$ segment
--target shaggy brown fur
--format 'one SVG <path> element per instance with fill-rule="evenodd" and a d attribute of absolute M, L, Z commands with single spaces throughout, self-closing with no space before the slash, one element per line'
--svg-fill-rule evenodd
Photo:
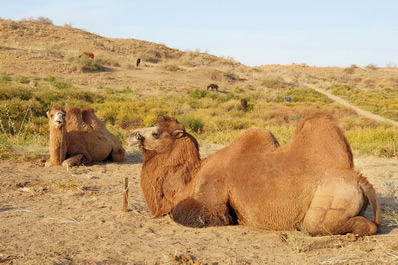
<path fill-rule="evenodd" d="M 381 221 L 380 210 L 373 187 L 361 174 L 353 170 L 352 153 L 344 134 L 328 115 L 318 114 L 301 121 L 291 143 L 279 148 L 275 139 L 267 130 L 253 129 L 241 133 L 226 147 L 201 162 L 199 158 L 196 141 L 183 130 L 179 129 L 185 136 L 177 139 L 172 137 L 173 129 L 166 134 L 155 127 L 135 131 L 135 135 L 142 135 L 139 141 L 142 145 L 145 158 L 151 153 L 150 159 L 144 159 L 142 178 L 151 179 L 148 183 L 142 183 L 144 194 L 148 193 L 157 194 L 156 199 L 146 200 L 153 214 L 155 204 L 159 210 L 163 201 L 167 201 L 167 207 L 162 207 L 162 213 L 154 216 L 160 216 L 171 212 L 174 220 L 184 225 L 196 227 L 233 224 L 235 222 L 246 225 L 271 230 L 305 229 L 313 235 L 320 235 L 352 233 L 367 235 L 375 233 Z M 178 163 L 169 163 L 168 158 L 175 152 L 183 154 L 187 150 L 198 155 L 194 157 L 181 155 Z M 360 215 L 366 209 L 369 201 L 373 207 L 373 223 Z M 188 174 L 179 170 L 186 164 L 194 165 Z M 154 160 L 161 154 L 147 149 L 155 146 L 162 151 L 160 160 Z"/>
<path fill-rule="evenodd" d="M 105 125 L 95 114 L 93 109 L 66 108 L 66 110 L 59 106 L 54 106 L 47 114 L 49 119 L 50 131 L 50 159 L 46 162 L 46 166 L 56 165 L 75 166 L 101 161 L 110 158 L 114 161 L 118 162 L 123 161 L 125 151 L 117 137 L 112 134 L 107 130 Z"/>

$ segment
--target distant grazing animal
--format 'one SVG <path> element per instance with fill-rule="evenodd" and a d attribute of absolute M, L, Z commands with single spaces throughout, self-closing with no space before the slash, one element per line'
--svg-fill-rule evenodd
<path fill-rule="evenodd" d="M 246 99 L 241 99 L 241 105 L 244 110 L 247 110 L 248 103 Z"/>
<path fill-rule="evenodd" d="M 211 84 L 207 86 L 207 90 L 211 89 L 212 91 L 213 89 L 218 91 L 219 87 L 217 84 Z"/>
<path fill-rule="evenodd" d="M 137 58 L 136 65 L 136 67 L 139 67 L 141 60 L 140 58 Z"/>
<path fill-rule="evenodd" d="M 89 108 L 85 109 L 75 108 L 70 107 L 65 109 L 59 106 L 54 106 L 47 114 L 49 119 L 50 133 L 50 157 L 45 166 L 65 165 L 63 166 L 77 166 L 94 162 L 103 161 L 107 159 L 111 159 L 117 162 L 123 161 L 125 151 L 117 137 L 109 132 L 106 128 L 105 124 L 95 115 L 94 110 Z"/>
<path fill-rule="evenodd" d="M 285 96 L 285 102 L 290 102 L 293 100 L 289 97 L 291 96 Z"/>
<path fill-rule="evenodd" d="M 86 56 L 94 60 L 94 54 L 92 53 L 87 52 L 83 52 L 79 57 L 80 59 L 82 56 Z"/>
<path fill-rule="evenodd" d="M 186 132 L 184 126 L 173 118 L 161 117 L 157 126 L 135 130 L 129 139 L 129 143 L 137 143 L 143 152 L 143 166 L 141 174 L 141 185 L 146 202 L 152 215 L 157 218 L 170 213 L 176 222 L 192 227 L 199 227 L 228 225 L 237 223 L 269 230 L 283 230 L 304 229 L 312 235 L 324 235 L 352 233 L 362 235 L 374 234 L 381 222 L 380 209 L 373 186 L 359 173 L 355 171 L 351 149 L 343 133 L 330 116 L 323 114 L 316 114 L 302 121 L 298 126 L 291 142 L 281 148 L 271 133 L 264 129 L 250 129 L 241 133 L 227 146 L 203 160 L 200 159 L 198 143 L 194 137 Z M 362 216 L 370 201 L 373 211 L 373 222 Z"/>

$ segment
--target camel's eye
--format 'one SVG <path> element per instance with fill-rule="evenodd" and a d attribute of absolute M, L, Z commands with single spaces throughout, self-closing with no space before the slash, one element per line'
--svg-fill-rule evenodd
<path fill-rule="evenodd" d="M 153 132 L 152 135 L 155 139 L 158 139 L 160 137 L 161 133 L 157 132 Z"/>

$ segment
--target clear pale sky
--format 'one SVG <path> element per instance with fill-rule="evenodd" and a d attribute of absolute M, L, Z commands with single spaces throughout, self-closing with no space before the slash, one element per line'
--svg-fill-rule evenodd
<path fill-rule="evenodd" d="M 204 0 L 198 1 L 176 0 L 161 1 L 143 0 L 115 0 L 111 1 L 99 0 L 38 0 L 34 1 L 22 0 L 0 0 L 0 17 L 18 20 L 23 18 L 43 16 L 51 19 L 56 26 L 71 22 L 72 27 L 78 28 L 107 37 L 120 38 L 134 38 L 164 44 L 169 47 L 183 50 L 198 50 L 219 56 L 231 57 L 244 64 L 249 65 L 305 63 L 312 66 L 349 66 L 353 64 L 360 66 L 375 64 L 379 66 L 392 65 L 398 66 L 398 0 L 282 0 L 230 1 Z"/>

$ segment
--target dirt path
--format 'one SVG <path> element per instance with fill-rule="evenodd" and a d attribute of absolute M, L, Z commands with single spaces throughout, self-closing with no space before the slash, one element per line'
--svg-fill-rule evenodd
<path fill-rule="evenodd" d="M 325 95 L 330 99 L 338 103 L 355 110 L 357 114 L 380 122 L 384 122 L 392 124 L 398 127 L 398 122 L 393 120 L 389 119 L 383 117 L 362 109 L 358 107 L 351 104 L 345 100 L 337 96 L 333 95 L 329 92 L 318 87 L 310 84 L 306 84 L 305 86 L 315 90 L 316 91 Z"/>

